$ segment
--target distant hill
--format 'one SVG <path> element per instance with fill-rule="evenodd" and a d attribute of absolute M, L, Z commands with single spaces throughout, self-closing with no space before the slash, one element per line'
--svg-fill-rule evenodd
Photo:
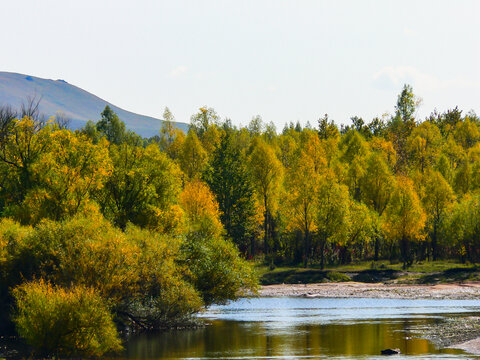
<path fill-rule="evenodd" d="M 138 114 L 124 110 L 80 88 L 70 84 L 63 80 L 53 80 L 15 73 L 5 72 L 0 72 L 0 105 L 10 105 L 14 108 L 19 108 L 28 97 L 41 96 L 40 112 L 48 117 L 55 115 L 59 111 L 64 113 L 71 121 L 70 126 L 74 129 L 82 127 L 88 120 L 98 121 L 105 106 L 108 105 L 115 111 L 121 120 L 125 123 L 127 128 L 144 137 L 149 137 L 157 135 L 163 120 Z M 188 125 L 177 121 L 176 126 L 184 131 L 188 131 Z"/>

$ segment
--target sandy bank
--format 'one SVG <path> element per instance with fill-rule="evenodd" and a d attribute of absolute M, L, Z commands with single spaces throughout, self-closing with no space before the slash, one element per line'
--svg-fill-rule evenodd
<path fill-rule="evenodd" d="M 343 282 L 340 283 L 298 284 L 287 284 L 262 286 L 259 291 L 259 296 L 267 297 L 288 296 L 316 297 L 335 298 L 351 297 L 360 298 L 388 298 L 411 299 L 480 299 L 480 282 L 459 283 L 432 285 L 410 285 L 388 284 L 377 283 L 373 284 L 352 282 Z"/>
<path fill-rule="evenodd" d="M 458 344 L 449 347 L 452 347 L 450 348 L 460 349 L 472 354 L 480 355 L 480 337 L 477 337 L 477 338 Z"/>

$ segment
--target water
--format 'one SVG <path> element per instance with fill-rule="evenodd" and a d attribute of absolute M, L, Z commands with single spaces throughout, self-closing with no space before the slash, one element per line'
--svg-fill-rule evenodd
<path fill-rule="evenodd" d="M 308 359 L 385 358 L 379 355 L 381 350 L 387 348 L 399 348 L 403 354 L 394 358 L 473 358 L 459 350 L 449 349 L 439 350 L 430 342 L 415 335 L 411 329 L 430 325 L 452 316 L 464 316 L 480 312 L 480 302 L 471 300 L 412 300 L 390 299 L 341 299 L 295 298 L 284 297 L 280 298 L 264 298 L 242 299 L 223 306 L 213 306 L 200 315 L 207 323 L 207 327 L 191 330 L 182 330 L 140 335 L 131 338 L 126 345 L 125 358 L 136 359 Z"/>

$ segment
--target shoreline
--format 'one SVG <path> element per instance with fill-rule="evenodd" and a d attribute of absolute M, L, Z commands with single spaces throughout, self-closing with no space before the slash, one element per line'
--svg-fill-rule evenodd
<path fill-rule="evenodd" d="M 281 297 L 285 296 L 296 297 L 319 298 L 369 298 L 392 299 L 422 299 L 439 300 L 443 299 L 460 300 L 480 300 L 480 282 L 453 283 L 430 285 L 415 285 L 348 282 L 336 283 L 296 284 L 265 285 L 259 288 L 258 297 Z M 460 317 L 424 331 L 415 331 L 422 337 L 431 341 L 439 347 L 460 349 L 472 354 L 480 355 L 480 317 Z"/>
<path fill-rule="evenodd" d="M 346 298 L 350 297 L 359 298 L 426 299 L 434 299 L 471 300 L 480 299 L 480 282 L 451 283 L 430 285 L 391 284 L 375 283 L 345 282 L 338 283 L 289 284 L 269 285 L 261 286 L 258 292 L 258 296 L 263 297 L 279 297 L 283 296 L 302 297 L 335 298 Z"/>

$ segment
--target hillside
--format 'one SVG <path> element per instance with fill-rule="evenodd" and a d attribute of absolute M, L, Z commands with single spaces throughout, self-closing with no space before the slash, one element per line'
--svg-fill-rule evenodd
<path fill-rule="evenodd" d="M 50 80 L 22 74 L 6 72 L 0 72 L 0 105 L 4 105 L 8 104 L 15 108 L 19 107 L 23 101 L 29 97 L 36 96 L 41 96 L 40 112 L 48 117 L 54 115 L 61 110 L 71 121 L 71 127 L 75 129 L 83 126 L 87 120 L 91 120 L 96 121 L 100 119 L 100 114 L 108 104 L 118 115 L 121 120 L 125 123 L 127 128 L 145 137 L 149 137 L 157 135 L 163 121 L 156 118 L 133 113 L 118 107 L 80 88 L 70 84 L 63 80 Z M 188 124 L 177 122 L 177 126 L 185 131 L 188 129 Z"/>

